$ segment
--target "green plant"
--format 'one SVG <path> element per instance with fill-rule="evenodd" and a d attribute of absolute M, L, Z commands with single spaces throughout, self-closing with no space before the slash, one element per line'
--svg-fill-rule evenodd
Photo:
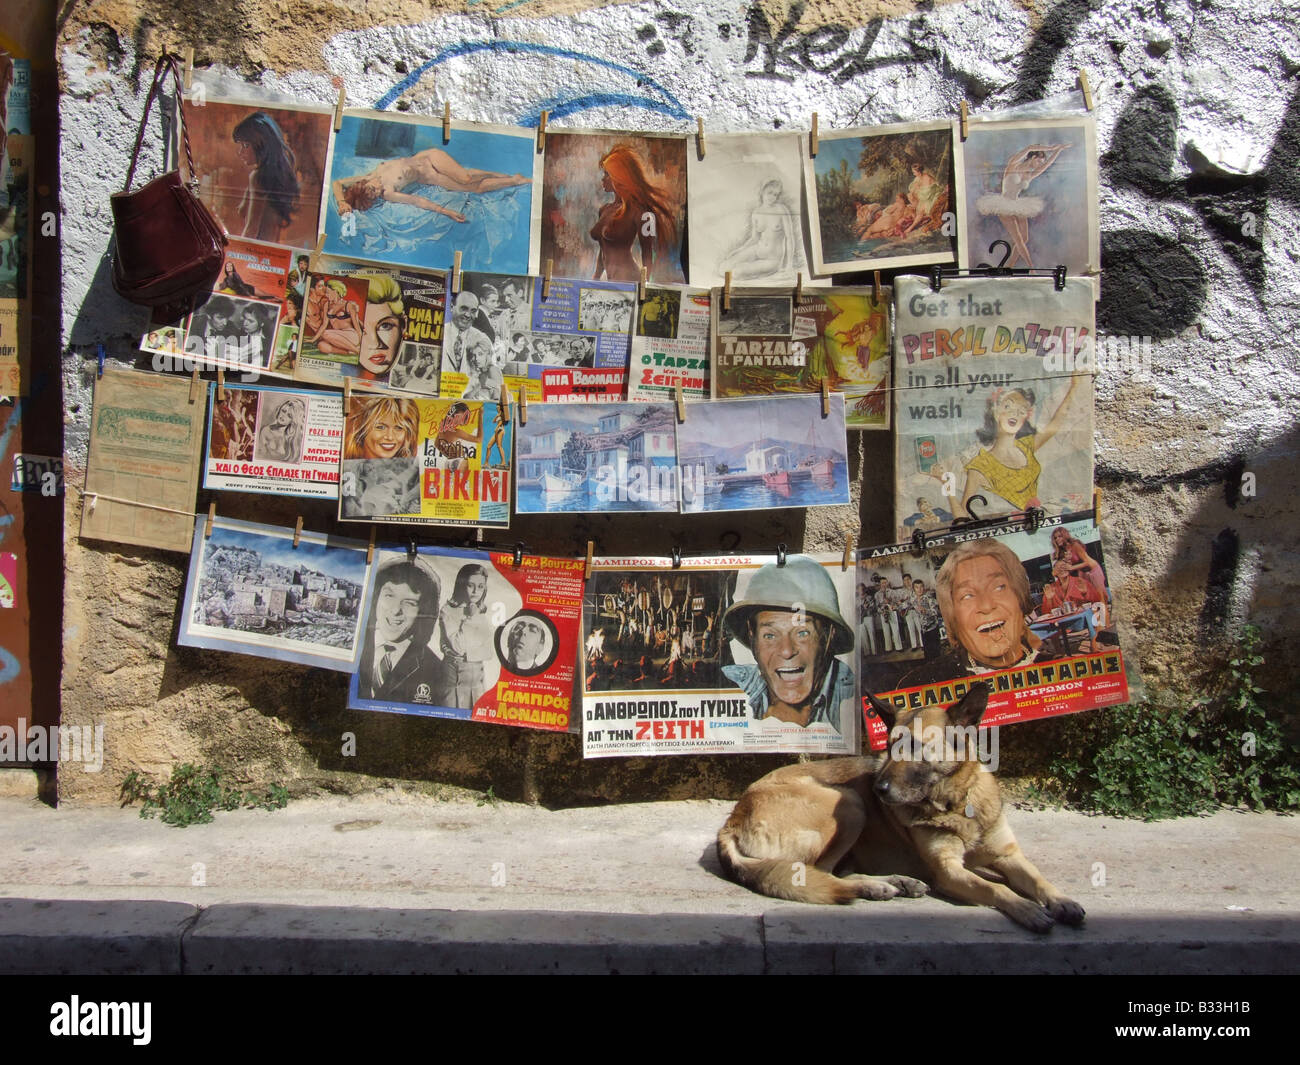
<path fill-rule="evenodd" d="M 489 785 L 488 788 L 476 802 L 476 806 L 492 805 L 494 808 L 501 800 L 494 794 L 494 785 Z"/>
<path fill-rule="evenodd" d="M 133 770 L 123 781 L 120 791 L 123 806 L 141 801 L 140 817 L 145 818 L 158 817 L 163 823 L 179 827 L 212 822 L 214 810 L 232 810 L 241 808 L 280 809 L 288 803 L 288 790 L 280 784 L 273 784 L 261 795 L 242 791 L 226 783 L 219 768 L 184 764 L 174 767 L 169 781 L 156 786 Z"/>

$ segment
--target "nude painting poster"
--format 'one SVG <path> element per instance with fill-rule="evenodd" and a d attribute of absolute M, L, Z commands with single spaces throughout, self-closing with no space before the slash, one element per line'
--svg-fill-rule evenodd
<path fill-rule="evenodd" d="M 816 156 L 811 156 L 805 143 L 805 173 L 814 264 L 817 273 L 837 273 L 932 264 L 951 264 L 957 262 L 958 222 L 963 212 L 964 188 L 960 171 L 960 156 L 955 155 L 953 123 L 945 121 L 858 128 L 821 134 Z"/>
<path fill-rule="evenodd" d="M 1002 516 L 1035 507 L 1052 514 L 1079 511 L 1090 505 L 1093 489 L 1093 386 L 1094 300 L 1091 279 L 1067 278 L 1059 291 L 1052 277 L 966 278 L 945 280 L 937 293 L 925 279 L 898 276 L 895 281 L 894 415 L 897 435 L 895 523 L 900 540 L 961 517 Z"/>
<path fill-rule="evenodd" d="M 551 260 L 556 276 L 636 283 L 645 268 L 649 281 L 666 284 L 686 281 L 682 251 L 685 234 L 686 184 L 686 138 L 678 136 L 596 131 L 547 132 L 543 172 L 539 260 Z"/>
<path fill-rule="evenodd" d="M 969 121 L 967 138 L 959 146 L 965 177 L 967 211 L 963 218 L 962 267 L 988 262 L 1018 269 L 1066 266 L 1068 274 L 1095 275 L 1100 268 L 1095 121 L 1092 115 L 1064 116 L 1004 121 Z M 991 246 L 1001 239 L 1010 250 Z"/>
<path fill-rule="evenodd" d="M 535 138 L 531 132 L 510 127 L 451 122 L 449 140 L 444 143 L 441 120 L 357 110 L 346 111 L 331 150 L 322 222 L 325 255 L 429 270 L 452 268 L 456 251 L 461 252 L 463 269 L 526 273 L 536 266 L 531 237 L 535 198 L 534 181 Z"/>
<path fill-rule="evenodd" d="M 296 246 L 313 246 L 319 223 L 326 157 L 332 131 L 332 109 L 327 106 L 191 96 L 184 99 L 181 105 L 196 169 L 199 197 L 225 226 L 231 236 Z M 183 148 L 177 153 L 184 177 L 191 178 Z"/>

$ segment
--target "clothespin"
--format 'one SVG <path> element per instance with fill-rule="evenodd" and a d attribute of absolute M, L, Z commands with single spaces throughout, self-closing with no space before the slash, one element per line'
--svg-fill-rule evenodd
<path fill-rule="evenodd" d="M 553 259 L 549 258 L 546 261 L 541 293 L 541 299 L 546 300 L 549 296 L 550 288 L 553 272 Z"/>
<path fill-rule="evenodd" d="M 503 376 L 501 385 L 500 398 L 499 400 L 503 424 L 509 424 L 511 417 L 510 413 L 511 399 L 509 391 Z"/>
<path fill-rule="evenodd" d="M 450 137 L 450 128 L 451 118 L 450 105 L 449 101 L 445 101 L 444 105 L 442 121 L 442 128 L 443 144 L 449 143 Z"/>
<path fill-rule="evenodd" d="M 194 46 L 186 46 L 184 53 L 183 91 L 187 93 L 191 90 L 194 62 Z"/>
<path fill-rule="evenodd" d="M 1101 493 L 1099 489 L 1094 488 L 1093 499 L 1094 525 L 1099 524 L 1101 511 L 1100 509 L 1101 503 Z"/>
<path fill-rule="evenodd" d="M 730 311 L 731 292 L 732 276 L 732 271 L 726 271 L 724 275 L 723 304 L 723 312 Z"/>
<path fill-rule="evenodd" d="M 584 580 L 590 578 L 594 549 L 594 542 L 588 539 L 584 569 Z"/>
<path fill-rule="evenodd" d="M 527 423 L 527 389 L 525 384 L 521 383 L 518 395 L 518 412 L 519 424 L 524 427 Z"/>
<path fill-rule="evenodd" d="M 417 554 L 417 546 L 415 541 L 413 538 L 408 540 L 407 551 L 407 557 L 409 562 L 414 562 Z"/>
<path fill-rule="evenodd" d="M 676 416 L 679 423 L 684 423 L 686 419 L 683 385 L 680 382 L 675 385 L 675 396 Z"/>
<path fill-rule="evenodd" d="M 205 540 L 211 536 L 216 515 L 216 506 L 215 501 L 210 502 L 205 526 L 204 534 Z"/>
<path fill-rule="evenodd" d="M 338 97 L 334 113 L 333 124 L 334 131 L 338 132 L 341 128 L 343 120 L 343 113 L 346 106 L 346 92 L 345 85 L 340 84 Z"/>
<path fill-rule="evenodd" d="M 1080 69 L 1078 76 L 1078 82 L 1084 98 L 1085 107 L 1089 111 L 1093 111 L 1093 99 L 1087 74 L 1085 69 Z"/>
<path fill-rule="evenodd" d="M 515 568 L 521 567 L 524 553 L 524 546 L 523 542 L 517 542 L 513 550 L 513 564 Z"/>
<path fill-rule="evenodd" d="M 879 303 L 881 296 L 881 275 L 879 270 L 875 270 L 873 277 L 873 302 Z"/>
<path fill-rule="evenodd" d="M 325 233 L 320 233 L 318 237 L 315 247 L 309 261 L 309 272 L 314 273 L 318 270 L 318 261 L 323 251 L 323 247 L 325 239 Z"/>
<path fill-rule="evenodd" d="M 778 567 L 783 567 L 786 563 L 788 550 L 787 545 L 783 543 L 779 543 L 776 548 L 777 560 Z"/>
<path fill-rule="evenodd" d="M 369 541 L 367 549 L 367 565 L 372 564 L 376 539 L 376 527 L 372 526 L 370 532 Z"/>
<path fill-rule="evenodd" d="M 814 111 L 811 117 L 810 144 L 810 156 L 815 157 L 818 152 L 818 113 Z"/>
<path fill-rule="evenodd" d="M 97 379 L 102 379 L 105 367 L 106 351 L 104 344 L 98 341 L 96 345 L 97 363 Z"/>
<path fill-rule="evenodd" d="M 681 545 L 673 544 L 670 549 L 673 569 L 677 569 L 681 567 L 682 553 Z"/>
<path fill-rule="evenodd" d="M 802 272 L 797 272 L 796 279 L 796 283 L 794 295 L 794 301 L 796 305 L 801 302 L 802 294 L 802 285 L 803 281 L 802 276 Z"/>
<path fill-rule="evenodd" d="M 847 571 L 851 560 L 854 544 L 854 538 L 851 533 L 846 532 L 845 537 L 844 550 L 842 558 L 842 572 Z"/>
<path fill-rule="evenodd" d="M 962 99 L 960 103 L 960 138 L 963 142 L 968 138 L 969 132 L 969 108 L 966 100 Z"/>
<path fill-rule="evenodd" d="M 192 370 L 189 399 L 190 404 L 196 402 L 200 383 L 199 369 L 197 362 Z"/>
<path fill-rule="evenodd" d="M 544 109 L 540 114 L 538 129 L 536 139 L 536 149 L 537 153 L 543 153 L 545 149 L 545 141 L 547 124 L 549 112 Z"/>
<path fill-rule="evenodd" d="M 303 527 L 304 521 L 301 515 L 298 516 L 296 521 L 293 542 L 294 549 L 298 548 Z"/>
<path fill-rule="evenodd" d="M 350 414 L 350 410 L 352 379 L 346 376 L 343 380 L 343 392 L 342 407 L 344 415 Z"/>
<path fill-rule="evenodd" d="M 704 125 L 702 117 L 697 116 L 697 132 L 696 136 L 698 157 L 701 161 L 705 158 L 706 150 Z"/>
<path fill-rule="evenodd" d="M 644 302 L 646 298 L 647 270 L 645 266 L 641 267 L 638 282 L 637 295 L 638 301 Z"/>
<path fill-rule="evenodd" d="M 451 292 L 454 296 L 460 289 L 461 283 L 461 274 L 462 252 L 458 250 L 454 252 L 452 276 L 451 279 Z"/>
<path fill-rule="evenodd" d="M 820 385 L 822 412 L 823 417 L 829 416 L 830 410 L 830 398 L 829 379 L 822 376 Z"/>
<path fill-rule="evenodd" d="M 225 402 L 225 386 L 224 369 L 219 367 L 216 371 L 216 396 L 218 402 Z"/>

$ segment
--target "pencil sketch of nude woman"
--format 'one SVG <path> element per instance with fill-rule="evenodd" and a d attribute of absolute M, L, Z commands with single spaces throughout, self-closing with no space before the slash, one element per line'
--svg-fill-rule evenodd
<path fill-rule="evenodd" d="M 531 184 L 531 179 L 520 174 L 510 175 L 478 169 L 465 168 L 446 152 L 436 148 L 428 148 L 408 157 L 385 160 L 367 174 L 336 179 L 330 187 L 341 218 L 355 210 L 368 210 L 384 202 L 407 204 L 447 216 L 458 222 L 466 222 L 465 215 L 442 206 L 427 198 L 404 190 L 415 185 L 433 186 L 457 192 L 486 193 L 513 186 Z"/>

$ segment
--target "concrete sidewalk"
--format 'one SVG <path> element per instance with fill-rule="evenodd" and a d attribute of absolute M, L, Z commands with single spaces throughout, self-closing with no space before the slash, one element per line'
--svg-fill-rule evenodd
<path fill-rule="evenodd" d="M 1300 971 L 1300 819 L 1231 812 L 1153 825 L 1066 812 L 1010 810 L 1022 847 L 1043 873 L 1088 909 L 1088 925 L 1034 937 L 994 911 L 928 898 L 823 908 L 765 900 L 721 878 L 712 841 L 732 803 L 685 801 L 552 811 L 507 803 L 442 802 L 394 789 L 359 797 L 297 800 L 283 810 L 218 813 L 213 824 L 180 830 L 139 818 L 137 809 L 51 809 L 29 799 L 0 799 L 0 972 L 980 972 L 1275 973 Z"/>

